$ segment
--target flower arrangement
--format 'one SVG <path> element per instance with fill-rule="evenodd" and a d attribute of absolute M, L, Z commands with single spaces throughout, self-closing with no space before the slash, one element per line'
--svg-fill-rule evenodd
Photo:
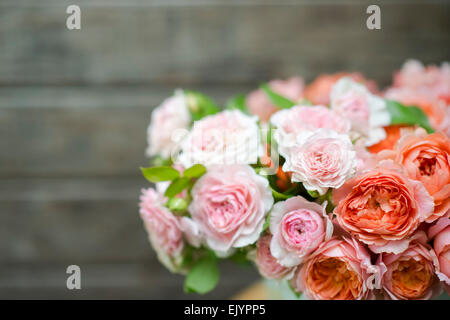
<path fill-rule="evenodd" d="M 450 64 L 426 67 L 416 61 L 408 61 L 394 76 L 393 86 L 383 91 L 359 73 L 342 73 L 321 76 L 308 86 L 298 77 L 266 83 L 250 94 L 233 96 L 222 109 L 209 97 L 194 91 L 178 90 L 153 111 L 148 132 L 148 150 L 153 166 L 141 169 L 144 177 L 156 186 L 141 191 L 140 212 L 151 243 L 161 261 L 169 270 L 186 275 L 185 292 L 206 293 L 214 288 L 219 280 L 218 261 L 224 259 L 254 264 L 262 277 L 287 282 L 294 293 L 313 299 L 429 299 L 450 288 Z"/>

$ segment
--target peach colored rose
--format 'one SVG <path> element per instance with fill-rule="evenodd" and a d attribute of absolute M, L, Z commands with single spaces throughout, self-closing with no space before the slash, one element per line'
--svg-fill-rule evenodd
<path fill-rule="evenodd" d="M 422 182 L 428 192 L 434 199 L 434 214 L 427 219 L 426 222 L 432 222 L 444 215 L 449 211 L 450 207 L 450 139 L 441 133 L 427 134 L 423 129 L 419 129 L 413 132 L 406 132 L 398 142 L 394 151 L 387 151 L 380 153 L 380 157 L 390 158 L 404 166 L 409 177 Z"/>
<path fill-rule="evenodd" d="M 254 261 L 261 275 L 266 278 L 278 280 L 288 278 L 292 275 L 294 268 L 288 268 L 279 264 L 275 258 L 272 255 L 270 251 L 270 244 L 272 237 L 269 233 L 259 238 L 256 244 L 256 249 Z"/>
<path fill-rule="evenodd" d="M 194 123 L 191 131 L 187 136 L 182 143 L 182 151 L 179 157 L 176 161 L 187 168 L 195 164 L 202 164 L 206 166 L 215 165 L 251 164 L 257 162 L 259 154 L 262 150 L 256 116 L 249 116 L 237 110 L 226 110 L 214 115 L 208 116 Z"/>
<path fill-rule="evenodd" d="M 332 130 L 326 129 L 316 129 L 318 130 L 302 132 L 297 135 L 296 142 L 293 146 L 287 149 L 280 149 L 280 153 L 286 160 L 283 166 L 283 171 L 288 172 L 292 172 L 291 180 L 295 182 L 302 182 L 306 189 L 312 191 L 317 191 L 321 195 L 325 194 L 329 188 L 337 188 L 354 175 L 356 168 L 356 154 L 349 136 L 345 134 L 340 134 Z"/>
<path fill-rule="evenodd" d="M 140 198 L 140 214 L 148 233 L 149 239 L 158 256 L 159 260 L 171 271 L 176 271 L 177 265 L 180 261 L 181 257 L 181 253 L 184 247 L 183 235 L 178 218 L 171 213 L 164 205 L 167 199 L 152 188 L 142 189 L 142 194 Z"/>
<path fill-rule="evenodd" d="M 150 156 L 160 155 L 165 158 L 170 158 L 172 152 L 176 147 L 176 140 L 174 139 L 174 135 L 179 130 L 185 130 L 189 127 L 191 119 L 190 114 L 185 99 L 184 93 L 179 89 L 174 95 L 166 100 L 152 112 L 151 121 L 147 131 L 149 145 L 146 154 Z"/>
<path fill-rule="evenodd" d="M 375 252 L 391 252 L 398 253 L 406 249 L 409 242 L 409 238 L 421 223 L 429 218 L 433 211 L 433 200 L 424 187 L 422 183 L 408 178 L 400 166 L 396 166 L 391 160 L 384 160 L 379 163 L 378 167 L 354 178 L 345 183 L 341 188 L 333 190 L 333 201 L 337 206 L 334 211 L 337 221 L 341 227 L 361 241 L 369 245 L 370 249 Z"/>
<path fill-rule="evenodd" d="M 436 272 L 440 280 L 444 282 L 447 287 L 447 291 L 450 292 L 450 226 L 450 218 L 444 217 L 436 221 L 436 223 L 428 229 L 428 235 L 429 239 L 434 239 L 433 246 L 439 262 L 439 270 Z"/>
<path fill-rule="evenodd" d="M 333 86 L 338 80 L 344 77 L 351 77 L 354 81 L 362 83 L 373 93 L 375 93 L 378 91 L 375 81 L 365 79 L 360 73 L 339 72 L 341 73 L 330 74 L 326 74 L 318 76 L 311 84 L 306 87 L 304 92 L 305 98 L 313 102 L 313 104 L 328 105 L 330 101 L 330 93 Z"/>
<path fill-rule="evenodd" d="M 246 104 L 248 109 L 251 114 L 258 116 L 261 121 L 267 122 L 272 114 L 279 110 L 269 99 L 263 90 L 260 89 L 250 92 L 246 99 Z M 299 77 L 292 77 L 285 80 L 276 79 L 269 82 L 268 84 L 271 89 L 276 93 L 295 102 L 299 101 L 302 97 L 304 85 L 303 79 Z"/>
<path fill-rule="evenodd" d="M 406 250 L 399 254 L 381 254 L 378 259 L 377 264 L 381 272 L 381 286 L 387 296 L 395 300 L 399 299 L 404 300 L 422 300 L 429 299 L 439 293 L 441 289 L 437 278 L 435 274 L 435 264 L 436 256 L 433 250 L 426 243 L 426 237 L 423 232 L 419 232 Z"/>
<path fill-rule="evenodd" d="M 299 264 L 324 241 L 329 239 L 332 235 L 333 231 L 333 226 L 326 213 L 325 208 L 326 204 L 322 206 L 316 203 L 310 202 L 300 196 L 296 196 L 285 201 L 277 202 L 273 207 L 270 218 L 270 230 L 273 235 L 270 247 L 272 255 L 277 259 L 278 263 L 287 267 L 292 267 Z"/>
<path fill-rule="evenodd" d="M 203 235 L 208 246 L 212 249 L 224 255 L 230 252 L 229 249 L 243 247 L 256 242 L 262 230 L 265 221 L 265 217 L 273 203 L 273 198 L 267 179 L 257 175 L 251 167 L 246 165 L 230 165 L 228 166 L 210 166 L 208 170 L 196 183 L 191 191 L 192 199 L 189 209 L 193 220 L 198 226 L 200 231 Z"/>
<path fill-rule="evenodd" d="M 291 281 L 292 287 L 298 292 L 303 292 L 308 298 L 316 300 L 353 300 L 372 299 L 373 295 L 372 290 L 376 288 L 377 279 L 379 276 L 379 269 L 375 266 L 371 264 L 371 259 L 368 251 L 359 243 L 354 239 L 332 239 L 321 244 L 320 246 L 297 271 Z"/>
<path fill-rule="evenodd" d="M 350 129 L 350 122 L 324 106 L 295 106 L 289 109 L 284 109 L 277 112 L 271 117 L 270 122 L 276 129 L 274 133 L 274 137 L 279 146 L 280 151 L 285 150 L 295 144 L 298 134 L 305 131 L 309 131 L 321 128 L 333 130 L 339 133 L 348 133 Z"/>

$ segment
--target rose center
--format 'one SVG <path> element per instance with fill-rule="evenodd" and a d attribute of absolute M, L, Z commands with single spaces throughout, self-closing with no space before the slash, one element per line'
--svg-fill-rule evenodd
<path fill-rule="evenodd" d="M 420 173 L 423 177 L 425 175 L 427 176 L 434 175 L 436 166 L 436 158 L 423 158 L 423 157 L 418 159 L 419 164 L 418 166 Z"/>
<path fill-rule="evenodd" d="M 432 281 L 432 272 L 428 266 L 427 262 L 422 259 L 418 260 L 418 261 L 412 258 L 408 260 L 399 262 L 397 267 L 392 274 L 392 283 L 394 292 L 400 294 L 405 297 L 411 299 L 415 299 L 420 298 L 424 295 L 431 285 Z"/>
<path fill-rule="evenodd" d="M 345 262 L 337 258 L 325 258 L 316 262 L 310 267 L 307 279 L 308 287 L 318 295 L 322 295 L 325 299 L 338 300 L 354 300 L 358 298 L 361 292 L 362 288 L 361 282 L 358 276 L 354 271 L 350 270 Z"/>

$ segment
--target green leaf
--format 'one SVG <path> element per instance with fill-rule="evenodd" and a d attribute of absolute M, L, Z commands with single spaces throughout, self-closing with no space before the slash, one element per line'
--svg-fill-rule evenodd
<path fill-rule="evenodd" d="M 155 183 L 155 182 L 168 181 L 174 180 L 180 176 L 179 172 L 175 169 L 171 167 L 167 166 L 156 166 L 158 167 L 141 168 L 141 171 L 144 177 L 149 181 Z"/>
<path fill-rule="evenodd" d="M 198 178 L 204 174 L 205 172 L 206 174 L 206 169 L 203 165 L 199 164 L 196 164 L 192 166 L 184 171 L 183 176 L 189 178 Z"/>
<path fill-rule="evenodd" d="M 194 91 L 184 91 L 186 98 L 189 110 L 191 114 L 192 120 L 196 121 L 208 115 L 216 114 L 219 110 L 218 105 L 209 97 L 201 93 Z"/>
<path fill-rule="evenodd" d="M 266 217 L 265 222 L 263 226 L 263 228 L 262 232 L 266 231 L 270 226 L 270 220 L 271 214 L 269 213 Z"/>
<path fill-rule="evenodd" d="M 430 124 L 426 115 L 423 110 L 415 106 L 405 106 L 395 101 L 390 100 L 386 100 L 386 105 L 389 112 L 391 116 L 391 124 L 397 124 L 418 125 L 422 127 L 429 133 L 434 132 Z"/>
<path fill-rule="evenodd" d="M 318 198 L 320 195 L 318 191 L 314 190 L 307 190 L 307 192 L 310 196 L 314 198 Z"/>
<path fill-rule="evenodd" d="M 277 191 L 271 187 L 272 194 L 275 200 L 285 200 L 290 198 L 294 196 L 293 195 L 285 194 L 281 193 Z"/>
<path fill-rule="evenodd" d="M 261 89 L 265 92 L 271 102 L 278 107 L 284 109 L 290 108 L 296 104 L 290 100 L 276 93 L 272 90 L 270 88 L 268 84 L 263 84 L 262 86 L 261 84 Z"/>
<path fill-rule="evenodd" d="M 189 293 L 193 292 L 201 294 L 204 294 L 214 289 L 218 282 L 219 278 L 219 271 L 217 263 L 217 259 L 214 254 L 209 254 L 202 257 L 196 261 L 192 268 L 189 272 L 185 280 L 184 287 L 185 292 Z"/>
<path fill-rule="evenodd" d="M 242 266 L 249 266 L 250 264 L 249 260 L 247 258 L 247 252 L 242 250 L 238 250 L 238 251 L 231 256 L 230 255 L 230 260 L 237 264 L 241 265 Z"/>
<path fill-rule="evenodd" d="M 248 114 L 248 111 L 245 103 L 246 99 L 246 95 L 242 94 L 239 94 L 231 98 L 226 102 L 225 107 L 226 109 L 235 110 L 233 109 L 239 110 L 247 114 Z"/>
<path fill-rule="evenodd" d="M 167 203 L 166 205 L 170 210 L 175 211 L 185 211 L 188 205 L 186 200 L 182 198 L 170 198 Z"/>
<path fill-rule="evenodd" d="M 165 196 L 168 197 L 172 197 L 178 194 L 188 187 L 190 183 L 190 179 L 185 177 L 181 177 L 174 180 L 165 191 Z"/>

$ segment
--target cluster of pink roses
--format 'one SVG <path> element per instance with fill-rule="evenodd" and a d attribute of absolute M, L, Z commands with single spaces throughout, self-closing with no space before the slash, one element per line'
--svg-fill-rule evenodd
<path fill-rule="evenodd" d="M 448 121 L 450 80 L 448 63 L 440 67 L 424 67 L 417 62 L 408 62 L 395 76 L 393 86 L 382 93 L 373 82 L 356 73 L 343 73 L 321 76 L 306 88 L 301 77 L 272 81 L 246 96 L 232 99 L 222 112 L 209 98 L 197 93 L 179 91 L 155 110 L 149 128 L 149 154 L 156 157 L 161 166 L 143 169 L 144 175 L 157 187 L 142 190 L 140 212 L 151 242 L 161 261 L 173 272 L 187 273 L 192 282 L 191 272 L 205 266 L 204 257 L 229 258 L 240 256 L 253 262 L 263 277 L 288 282 L 294 291 L 312 299 L 429 299 L 450 288 L 450 124 Z M 436 121 L 422 103 L 409 107 L 392 100 L 409 101 L 407 96 L 397 99 L 397 93 L 404 90 L 424 93 L 433 98 L 427 102 L 443 108 L 448 120 Z M 263 170 L 275 162 L 280 164 L 270 176 Z M 268 154 L 268 149 L 276 149 L 276 154 Z"/>

